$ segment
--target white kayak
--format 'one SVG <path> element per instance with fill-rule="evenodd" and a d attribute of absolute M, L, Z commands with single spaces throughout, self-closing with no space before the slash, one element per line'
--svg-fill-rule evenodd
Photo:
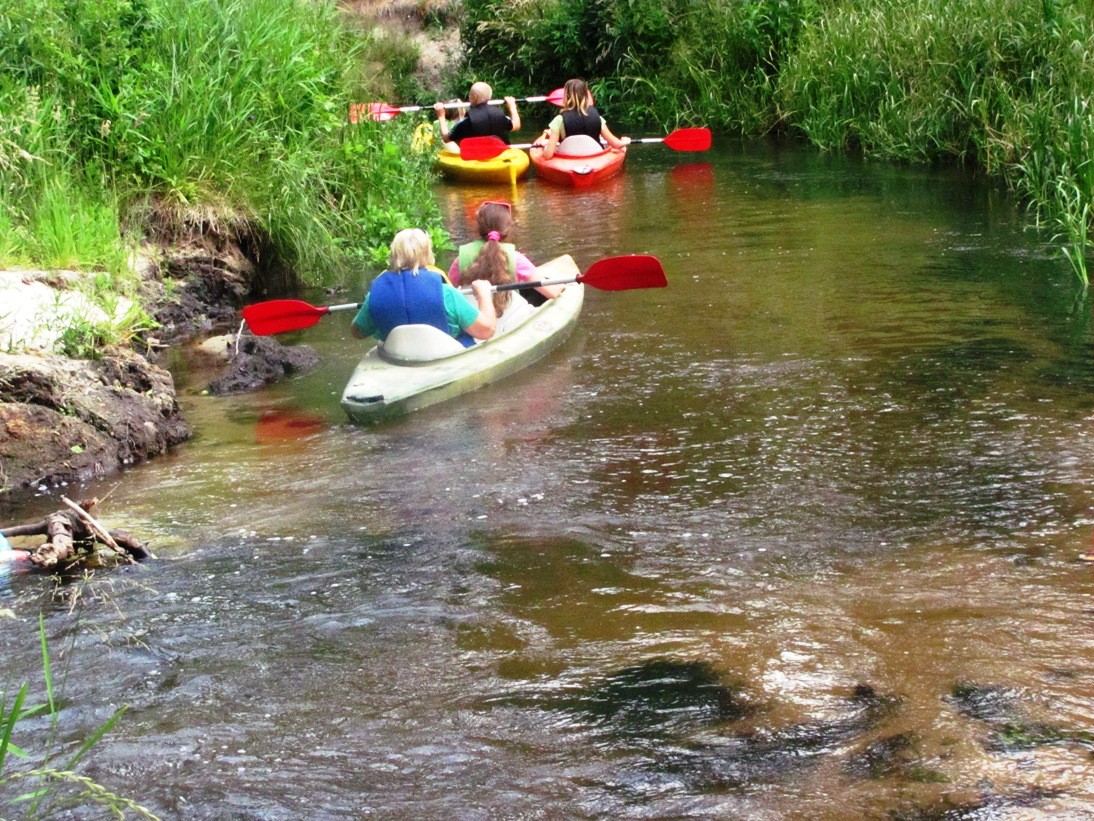
<path fill-rule="evenodd" d="M 364 423 L 421 409 L 497 381 L 537 361 L 564 342 L 575 326 L 582 307 L 585 286 L 575 283 L 566 286 L 561 295 L 530 311 L 501 334 L 467 349 L 444 332 L 427 325 L 406 325 L 395 328 L 383 343 L 370 350 L 356 367 L 343 393 L 340 403 L 352 421 Z M 538 280 L 571 280 L 580 272 L 572 258 L 566 255 L 537 268 Z"/>

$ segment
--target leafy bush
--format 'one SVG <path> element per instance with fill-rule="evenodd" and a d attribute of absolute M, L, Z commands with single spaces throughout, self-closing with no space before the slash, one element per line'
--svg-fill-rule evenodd
<path fill-rule="evenodd" d="M 961 3 L 936 0 L 586 0 L 467 0 L 463 34 L 469 57 L 460 82 L 482 77 L 508 89 L 543 90 L 578 75 L 591 81 L 599 104 L 615 122 L 706 125 L 754 135 L 777 130 L 805 137 L 818 146 L 916 162 L 947 160 L 972 163 L 1002 177 L 1032 205 L 1036 218 L 1053 224 L 1067 244 L 1065 253 L 1084 282 L 1094 204 L 1094 12 L 1087 0 L 971 0 Z"/>
<path fill-rule="evenodd" d="M 14 113 L 0 122 L 0 248 L 8 256 L 42 264 L 100 268 L 126 256 L 117 222 L 131 223 L 135 214 L 201 222 L 206 214 L 233 215 L 267 238 L 275 257 L 313 283 L 338 279 L 389 241 L 391 225 L 440 227 L 440 214 L 429 198 L 431 170 L 425 162 L 396 163 L 387 159 L 409 143 L 408 125 L 393 123 L 382 130 L 348 126 L 348 103 L 368 98 L 388 61 L 395 61 L 398 76 L 408 75 L 417 52 L 371 34 L 356 35 L 344 26 L 333 3 L 277 0 L 106 0 L 100 3 L 70 3 L 63 0 L 13 0 L 0 19 L 0 109 Z M 53 205 L 66 197 L 77 207 L 70 225 Z"/>

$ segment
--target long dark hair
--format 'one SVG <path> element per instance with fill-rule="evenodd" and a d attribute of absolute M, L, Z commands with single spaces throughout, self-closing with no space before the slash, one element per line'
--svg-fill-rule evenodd
<path fill-rule="evenodd" d="M 509 259 L 501 245 L 501 241 L 505 239 L 513 228 L 513 223 L 510 210 L 502 205 L 494 203 L 484 203 L 477 212 L 477 223 L 480 236 L 484 241 L 484 246 L 461 280 L 469 283 L 478 279 L 485 279 L 495 286 L 511 283 L 513 279 L 509 268 Z M 511 301 L 511 292 L 503 292 L 492 295 L 496 313 L 500 316 Z"/>

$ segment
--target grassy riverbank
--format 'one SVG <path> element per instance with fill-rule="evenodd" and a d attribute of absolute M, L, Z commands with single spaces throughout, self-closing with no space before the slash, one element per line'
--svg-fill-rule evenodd
<path fill-rule="evenodd" d="M 1001 178 L 1030 205 L 1033 217 L 1054 229 L 1079 278 L 1086 283 L 1094 192 L 1094 25 L 1090 4 L 1079 0 L 968 0 L 869 0 L 855 4 L 833 0 L 551 0 L 535 4 L 500 0 L 465 0 L 464 40 L 469 52 L 463 83 L 472 74 L 493 80 L 496 87 L 541 92 L 577 75 L 593 80 L 598 100 L 615 121 L 649 122 L 668 127 L 687 122 L 750 135 L 778 132 L 807 139 L 826 150 L 856 150 L 875 157 L 913 162 L 957 161 Z"/>
<path fill-rule="evenodd" d="M 10 0 L 0 20 L 0 266 L 95 271 L 89 279 L 100 292 L 127 293 L 135 287 L 128 258 L 141 238 L 171 239 L 172 235 L 222 225 L 250 238 L 266 257 L 314 284 L 343 279 L 381 257 L 394 231 L 413 224 L 428 227 L 441 239 L 441 219 L 429 193 L 430 163 L 410 150 L 410 123 L 347 125 L 349 102 L 401 91 L 397 83 L 413 70 L 417 58 L 374 32 L 350 30 L 332 4 L 275 0 L 104 0 L 91 4 L 56 0 Z"/>

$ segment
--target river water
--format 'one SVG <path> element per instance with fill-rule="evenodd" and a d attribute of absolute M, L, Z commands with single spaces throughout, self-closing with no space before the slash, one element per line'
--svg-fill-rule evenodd
<path fill-rule="evenodd" d="M 319 350 L 320 369 L 257 394 L 225 399 L 200 394 L 210 375 L 181 356 L 174 369 L 196 437 L 173 454 L 100 482 L 7 502 L 5 521 L 59 508 L 57 496 L 106 495 L 100 516 L 151 541 L 157 561 L 55 585 L 46 577 L 16 576 L 0 605 L 12 611 L 1 638 L 5 691 L 27 680 L 43 695 L 37 616 L 42 613 L 63 701 L 56 747 L 72 752 L 122 704 L 129 710 L 88 755 L 83 772 L 167 818 L 1094 818 L 1094 568 L 1076 561 L 1094 539 L 1094 370 L 1090 302 L 1050 245 L 1005 196 L 960 171 L 899 168 L 774 146 L 724 143 L 705 155 L 678 155 L 656 144 L 633 148 L 625 175 L 582 194 L 530 180 L 513 191 L 439 185 L 437 192 L 458 241 L 482 198 L 514 198 L 519 246 L 537 262 L 568 251 L 583 269 L 602 256 L 656 253 L 671 280 L 667 289 L 609 293 L 589 289 L 579 330 L 558 352 L 509 381 L 373 429 L 347 425 L 336 400 L 364 344 L 350 339 L 344 313 L 295 337 Z M 12 741 L 37 751 L 47 724 L 20 724 Z M 346 302 L 356 295 L 304 294 L 311 302 Z"/>

